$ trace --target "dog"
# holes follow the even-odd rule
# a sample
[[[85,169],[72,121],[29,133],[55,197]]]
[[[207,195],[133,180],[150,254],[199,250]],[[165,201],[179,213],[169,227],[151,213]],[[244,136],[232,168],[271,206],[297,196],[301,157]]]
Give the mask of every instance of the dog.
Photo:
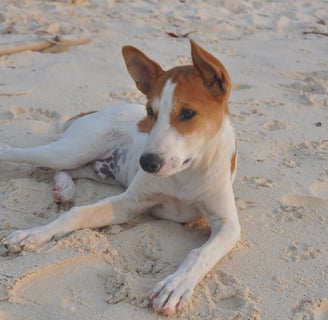
[[[230,78],[223,64],[192,40],[190,40],[192,65],[177,66],[165,72],[160,65],[132,46],[124,46],[122,51],[126,66],[137,87],[147,98],[146,106],[131,104],[105,109],[74,118],[68,124],[66,130],[58,140],[42,146],[29,148],[0,147],[0,160],[29,163],[58,170],[55,176],[55,201],[68,201],[74,194],[74,178],[88,178],[110,183],[115,180],[128,188],[120,195],[110,197],[91,205],[73,207],[54,221],[43,226],[13,232],[1,241],[8,250],[15,251],[30,249],[47,241],[59,238],[78,229],[103,227],[108,225],[125,223],[144,212],[149,212],[157,218],[172,220],[181,223],[186,223],[205,216],[211,230],[209,238],[201,247],[191,251],[176,271],[158,283],[151,292],[149,298],[155,311],[170,316],[185,310],[191,299],[195,286],[214,266],[220,259],[232,249],[240,237],[240,227],[232,187],[237,165],[237,150],[234,130],[229,119],[228,100],[231,88]]]

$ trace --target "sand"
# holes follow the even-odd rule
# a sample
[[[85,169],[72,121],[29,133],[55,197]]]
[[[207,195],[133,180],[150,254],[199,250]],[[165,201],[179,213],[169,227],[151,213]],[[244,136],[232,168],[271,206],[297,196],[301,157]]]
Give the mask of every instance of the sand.
[[[287,1],[164,1],[159,4],[153,0],[120,1],[80,0],[72,1],[2,0],[0,11],[0,47],[22,40],[31,40],[53,34],[77,37],[92,36],[91,43],[71,48],[65,52],[55,54],[30,52],[0,57],[0,143],[23,147],[42,144],[57,138],[60,125],[65,119],[76,114],[125,102],[145,102],[144,98],[136,89],[125,68],[120,48],[127,43],[138,47],[166,68],[191,62],[188,38],[171,38],[166,32],[181,34],[196,30],[189,36],[222,61],[230,72],[234,87],[230,100],[230,112],[238,134],[239,157],[238,174],[234,187],[242,229],[242,238],[234,250],[219,262],[197,287],[190,309],[181,315],[180,319],[328,320],[328,242],[327,238],[328,188],[328,1]],[[13,254],[0,247],[0,320],[35,319],[160,319],[148,306],[147,293],[157,281],[175,270],[190,249],[200,246],[208,238],[199,231],[186,229],[183,225],[144,217],[125,225],[108,227],[100,230],[80,230],[56,242],[48,243],[31,252]],[[52,171],[2,161],[0,165],[0,237],[14,230],[44,224],[53,220],[72,204],[58,207],[52,201]],[[77,184],[76,205],[91,203],[104,197],[122,192],[120,187],[112,187],[81,179]]]

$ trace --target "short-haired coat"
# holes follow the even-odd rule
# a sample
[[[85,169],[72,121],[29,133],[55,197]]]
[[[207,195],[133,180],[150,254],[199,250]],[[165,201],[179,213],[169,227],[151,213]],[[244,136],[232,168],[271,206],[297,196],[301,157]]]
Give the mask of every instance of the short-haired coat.
[[[91,205],[74,207],[49,224],[25,230],[14,231],[1,242],[10,250],[17,251],[30,248],[52,239],[61,237],[77,229],[102,227],[107,225],[124,223],[148,210],[156,217],[184,223],[197,219],[201,215],[205,216],[211,228],[211,236],[200,248],[192,250],[176,271],[158,283],[149,295],[155,310],[170,316],[185,309],[197,284],[225,254],[231,250],[240,237],[240,229],[232,185],[236,169],[236,149],[235,134],[229,119],[228,102],[231,86],[230,78],[223,64],[193,41],[191,41],[192,65],[181,66],[165,71],[156,63],[136,48],[129,46],[123,47],[123,55],[127,68],[137,87],[148,98],[146,107],[132,104],[109,108],[75,118],[68,123],[68,127],[59,140],[34,148],[22,148],[0,147],[0,160],[32,163],[38,166],[50,167],[58,170],[55,176],[56,183],[54,197],[56,201],[66,201],[74,196],[74,184],[72,178],[86,177],[106,182],[114,179],[127,187],[125,193],[110,197]]]

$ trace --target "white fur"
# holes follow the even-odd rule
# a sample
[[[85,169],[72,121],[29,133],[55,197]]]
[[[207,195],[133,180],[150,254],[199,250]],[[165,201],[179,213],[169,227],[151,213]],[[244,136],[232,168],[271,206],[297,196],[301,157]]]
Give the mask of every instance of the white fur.
[[[206,141],[196,134],[186,137],[178,133],[169,123],[170,113],[173,103],[172,99],[175,85],[169,80],[165,86],[161,97],[154,102],[154,107],[159,110],[158,120],[149,136],[137,132],[136,123],[146,115],[144,109],[137,105],[127,105],[116,108],[109,108],[76,120],[63,135],[61,139],[48,145],[29,149],[9,148],[0,148],[0,160],[27,162],[59,169],[71,169],[56,176],[57,185],[69,193],[73,187],[69,176],[80,177],[97,178],[92,166],[80,167],[98,159],[105,159],[113,150],[119,146],[128,148],[127,161],[122,166],[118,180],[129,188],[120,195],[107,198],[95,204],[79,207],[74,207],[49,224],[22,231],[15,231],[2,241],[5,246],[14,251],[32,248],[46,241],[63,236],[77,229],[102,227],[107,225],[123,223],[150,209],[158,217],[181,222],[191,221],[201,213],[207,217],[212,231],[209,240],[199,248],[192,250],[177,271],[157,284],[150,295],[154,309],[167,315],[172,315],[184,309],[188,303],[196,285],[226,253],[230,251],[239,239],[240,229],[233,193],[231,171],[231,158],[236,151],[234,132],[227,115],[224,120],[221,129],[210,139]],[[159,152],[166,162],[159,173],[161,177],[147,173],[139,169],[138,160],[142,152]],[[188,164],[182,163],[190,158]]]
[[[169,79],[166,83],[160,98],[155,98],[152,105],[155,110],[158,111],[158,118],[154,127],[151,131],[144,150],[144,153],[157,153],[164,161],[164,165],[156,175],[165,176],[174,174],[184,169],[183,162],[190,157],[191,149],[190,151],[191,145],[187,146],[188,142],[185,136],[180,135],[174,127],[170,123],[170,115],[172,106],[174,105],[173,96],[176,85]]]

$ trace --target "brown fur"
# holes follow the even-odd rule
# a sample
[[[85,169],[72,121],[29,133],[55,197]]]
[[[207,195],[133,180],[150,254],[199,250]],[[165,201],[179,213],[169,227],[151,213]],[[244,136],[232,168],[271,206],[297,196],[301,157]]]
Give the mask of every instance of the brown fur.
[[[225,106],[224,95],[216,97],[213,97],[210,90],[209,90],[203,85],[203,81],[195,69],[194,67],[187,67],[177,75],[173,79],[177,84],[174,94],[174,105],[172,109],[170,123],[180,134],[185,135],[195,132],[203,131],[205,135],[210,136],[221,127],[224,115],[227,111],[227,107]],[[188,121],[182,121],[178,118],[183,108],[189,108],[196,112],[196,116]]]
[[[206,234],[210,232],[211,230],[210,226],[207,219],[203,214],[195,219],[185,224],[185,226],[189,229],[193,229],[198,230]]]
[[[231,174],[232,176],[236,168],[236,161],[237,153],[235,152],[232,157],[231,160]]]
[[[138,89],[146,95],[148,99],[148,105],[151,106],[152,99],[159,98],[168,79],[177,84],[174,94],[174,104],[172,108],[170,123],[181,134],[186,135],[201,130],[206,130],[205,134],[210,137],[221,126],[224,115],[228,113],[228,105],[227,103],[230,92],[231,84],[229,76],[224,66],[217,59],[197,45],[193,40],[191,42],[193,65],[176,67],[169,70],[165,71],[155,62],[149,58],[136,48],[129,46],[123,47],[123,53],[128,70],[135,81]],[[148,133],[152,130],[156,117],[152,120],[148,116],[141,120],[138,124],[139,131]],[[180,111],[185,107],[189,108],[196,112],[197,116],[193,119],[186,121],[179,120]]]
[[[151,131],[156,121],[158,116],[158,112],[154,112],[154,119],[151,119],[147,114],[146,117],[144,119],[138,122],[138,126],[139,132],[148,133]],[[147,106],[147,108],[151,106],[149,102],[148,101],[146,108]]]
[[[147,115],[145,118],[138,122],[138,131],[144,133],[150,133],[154,124],[154,123]]]

